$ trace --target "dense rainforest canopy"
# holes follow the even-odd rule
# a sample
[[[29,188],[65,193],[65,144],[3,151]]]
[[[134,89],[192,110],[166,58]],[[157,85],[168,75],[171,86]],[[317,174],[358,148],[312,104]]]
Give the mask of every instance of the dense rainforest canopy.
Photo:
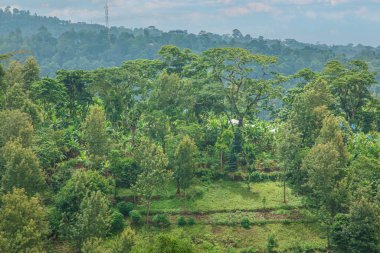
[[[306,45],[295,41],[273,41],[242,36],[236,30],[232,36],[221,36],[205,33],[193,35],[180,31],[164,33],[152,28],[131,31],[123,28],[111,28],[108,34],[102,27],[79,24],[84,29],[76,31],[76,25],[53,18],[44,18],[6,9],[0,12],[0,19],[36,22],[43,22],[47,27],[23,36],[21,30],[5,34],[1,31],[0,50],[6,52],[0,58],[0,252],[166,252],[170,253],[203,252],[331,252],[380,253],[380,97],[374,90],[377,84],[375,69],[378,49],[348,46],[336,47]],[[30,50],[36,57],[18,58],[17,50]],[[371,52],[373,57],[365,56],[363,52]]]

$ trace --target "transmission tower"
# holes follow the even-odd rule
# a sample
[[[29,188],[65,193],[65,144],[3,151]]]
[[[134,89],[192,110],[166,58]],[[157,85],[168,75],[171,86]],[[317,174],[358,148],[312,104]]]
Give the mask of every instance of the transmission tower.
[[[106,0],[105,7],[104,6],[105,12],[105,24],[108,29],[109,27],[109,11],[108,4],[108,0]]]

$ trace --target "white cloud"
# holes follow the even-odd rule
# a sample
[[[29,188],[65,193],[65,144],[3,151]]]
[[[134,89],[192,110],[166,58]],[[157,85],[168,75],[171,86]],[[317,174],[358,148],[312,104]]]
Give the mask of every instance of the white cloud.
[[[260,13],[268,13],[272,14],[277,15],[281,13],[281,11],[268,4],[260,2],[254,2],[248,4],[244,6],[236,7],[225,8],[222,12],[227,15],[233,16],[237,16],[249,14],[253,12]]]

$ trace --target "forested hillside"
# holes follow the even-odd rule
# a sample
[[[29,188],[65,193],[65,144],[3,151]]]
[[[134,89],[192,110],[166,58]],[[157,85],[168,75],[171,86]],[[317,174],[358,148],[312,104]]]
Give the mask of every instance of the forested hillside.
[[[380,253],[380,98],[379,93],[380,49],[361,45],[332,46],[307,44],[291,40],[271,40],[243,34],[235,28],[230,35],[218,35],[202,31],[196,35],[181,30],[164,32],[154,27],[130,29],[64,21],[55,18],[32,15],[27,11],[7,8],[0,11],[0,252],[10,253],[31,252],[72,253]]]
[[[121,27],[113,27],[108,30],[103,26],[83,23],[72,23],[55,18],[32,15],[27,11],[14,10],[8,9],[0,10],[0,52],[8,52],[23,49],[31,52],[19,57],[35,56],[41,65],[42,74],[53,76],[58,69],[81,69],[90,70],[102,67],[120,66],[125,60],[129,60],[142,58],[147,59],[158,59],[157,53],[163,45],[174,45],[182,49],[188,48],[194,52],[199,53],[213,47],[238,47],[247,49],[254,53],[277,56],[279,61],[276,67],[276,71],[285,74],[291,74],[302,68],[309,68],[315,71],[320,71],[328,60],[334,59],[344,61],[355,59],[364,60],[368,62],[371,70],[379,72],[380,68],[380,47],[376,48],[360,45],[331,46],[301,43],[292,39],[284,40],[271,40],[255,35],[244,35],[237,29],[226,35],[214,34],[202,31],[197,34],[193,34],[180,30],[164,32],[154,27],[129,29]]]
[[[281,75],[272,71],[278,60],[274,55],[252,54],[249,50],[238,48],[211,48],[199,54],[173,46],[164,46],[157,52],[159,59],[142,59],[125,61],[121,66],[91,70],[60,70],[54,78],[41,77],[39,64],[33,57],[21,62],[12,60],[12,54],[0,55],[0,62],[8,61],[7,67],[0,65],[0,199],[0,252],[35,252],[184,253],[207,252],[214,253],[335,252],[361,252],[378,253],[380,248],[380,101],[369,90],[376,82],[375,75],[364,61],[328,61],[319,72],[303,68],[289,75]],[[262,120],[258,115],[264,110],[271,113],[271,120]],[[282,86],[288,82],[294,83],[296,88],[285,90]],[[275,101],[282,101],[281,108],[274,107]]]

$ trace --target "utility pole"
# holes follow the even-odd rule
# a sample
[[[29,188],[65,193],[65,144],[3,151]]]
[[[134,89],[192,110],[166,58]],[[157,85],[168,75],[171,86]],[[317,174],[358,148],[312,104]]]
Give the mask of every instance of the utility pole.
[[[108,0],[106,0],[104,8],[105,10],[105,24],[107,32],[107,36],[109,42],[110,40],[109,25],[109,13]]]
[[[105,7],[104,6],[105,12],[105,24],[107,29],[109,29],[109,13],[108,0],[106,0]]]

